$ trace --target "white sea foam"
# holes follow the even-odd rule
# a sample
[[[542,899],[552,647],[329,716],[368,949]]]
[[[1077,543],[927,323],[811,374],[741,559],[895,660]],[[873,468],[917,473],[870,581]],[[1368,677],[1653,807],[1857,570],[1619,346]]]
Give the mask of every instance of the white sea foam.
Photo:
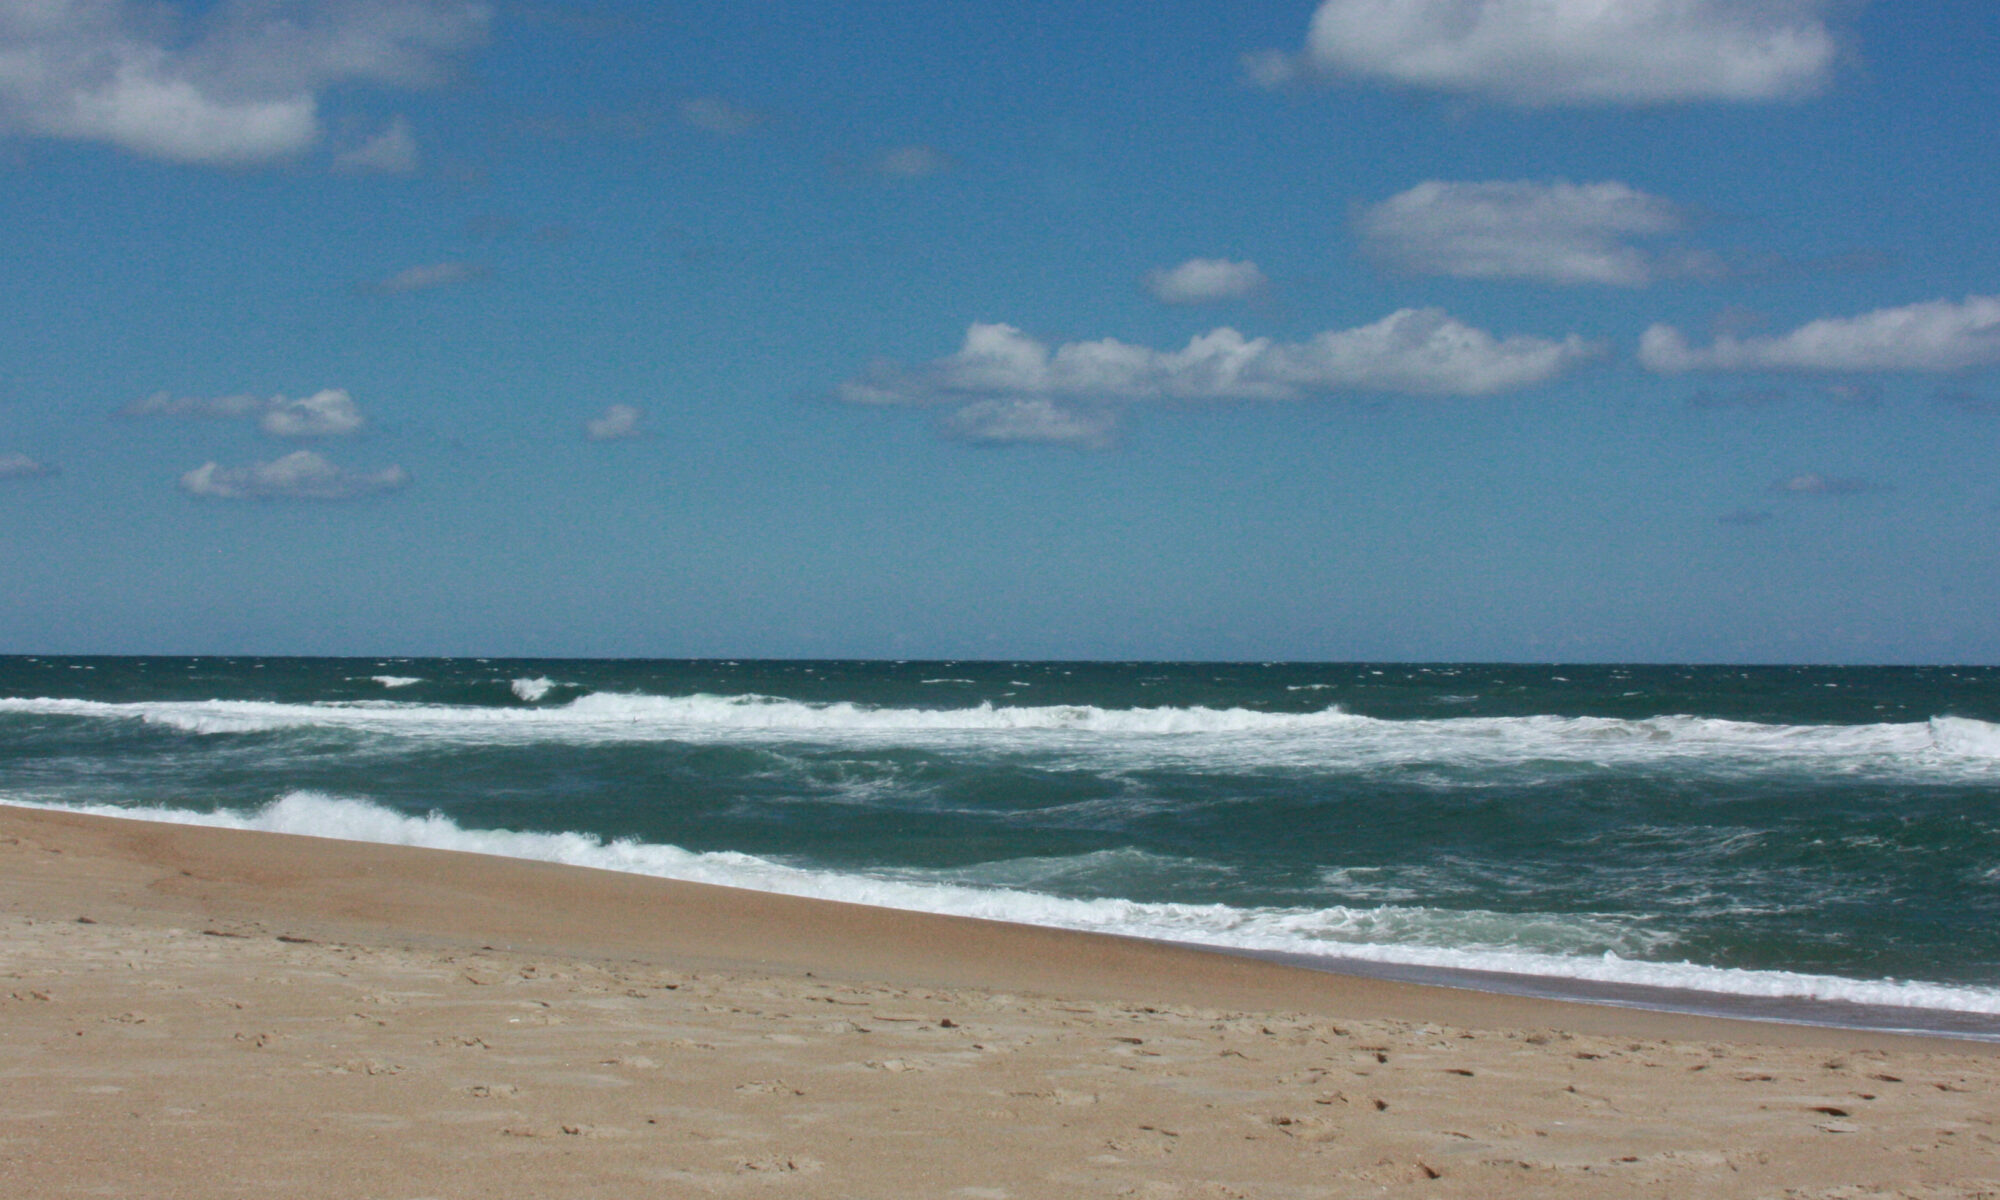
[[[533,678],[526,677],[514,679],[511,684],[511,689],[516,696],[525,702],[534,703],[542,699],[557,684],[549,678],[544,676]]]
[[[1386,904],[1372,908],[1241,908],[1218,904],[1145,903],[1121,899],[1071,899],[1007,888],[892,878],[802,868],[738,852],[691,852],[675,846],[599,838],[585,833],[531,833],[463,828],[444,816],[411,817],[363,800],[296,791],[251,812],[39,803],[17,796],[3,802],[110,816],[444,849],[576,865],[822,899],[1215,946],[1419,966],[1669,988],[1748,997],[1785,997],[2000,1016],[2000,989],[1897,980],[1864,980],[1782,971],[1720,968],[1687,962],[1637,961],[1629,955],[1645,950],[1644,937],[1619,928],[1614,918],[1463,912]],[[1621,938],[1630,945],[1590,954],[1560,952],[1562,943]]]
[[[1968,718],[1940,717],[1932,719],[1929,723],[1934,738],[1939,748],[1955,753],[1984,756],[2000,759],[2000,725]]]
[[[423,682],[422,678],[416,677],[389,675],[378,675],[369,677],[372,681],[390,689],[407,687]]]
[[[1385,720],[1354,715],[1335,707],[1299,713],[1169,706],[1110,709],[1086,705],[979,705],[970,707],[910,708],[799,701],[759,695],[658,695],[598,692],[532,708],[373,702],[156,701],[117,703],[67,699],[0,698],[0,712],[138,720],[203,735],[314,728],[464,743],[744,742],[926,747],[1051,754],[1059,764],[1119,769],[1150,763],[1191,765],[1201,769],[1467,767],[1542,763],[1627,768],[1663,765],[1752,774],[1776,769],[1894,777],[2000,778],[2000,725],[1968,718],[1858,725],[1779,725],[1686,716],[1634,719],[1544,716]],[[547,678],[513,680],[514,693],[532,704],[562,685]]]

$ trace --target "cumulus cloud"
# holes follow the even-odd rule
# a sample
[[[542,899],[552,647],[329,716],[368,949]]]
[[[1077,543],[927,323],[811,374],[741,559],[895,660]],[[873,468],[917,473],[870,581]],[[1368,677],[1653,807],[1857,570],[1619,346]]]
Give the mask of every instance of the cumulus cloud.
[[[300,0],[283,4],[246,0],[225,0],[188,17],[177,7],[124,0],[19,0],[0,6],[0,130],[33,136],[101,142],[149,157],[194,164],[247,165],[293,156],[319,141],[321,94],[344,83],[416,88],[439,82],[453,56],[483,40],[490,17],[488,6],[469,0]]]
[[[0,453],[0,481],[36,478],[55,474],[55,469],[20,452]]]
[[[259,418],[259,429],[268,434],[281,437],[332,437],[347,436],[359,431],[365,422],[358,407],[344,389],[326,389],[308,396],[295,399],[274,397]]]
[[[223,499],[277,499],[344,500],[400,489],[408,484],[411,478],[401,466],[392,466],[369,474],[339,468],[311,451],[299,450],[270,462],[241,467],[224,467],[212,461],[184,474],[179,481],[180,489],[196,497]]]
[[[350,173],[411,174],[417,169],[419,156],[415,139],[408,120],[398,115],[376,136],[334,157],[333,165],[336,170]]]
[[[1684,217],[1673,203],[1617,182],[1588,183],[1508,181],[1478,182],[1424,182],[1362,212],[1356,223],[1364,252],[1388,267],[1414,273],[1478,279],[1519,279],[1566,285],[1595,284],[1636,287],[1665,276],[1718,270],[1711,258],[1686,254],[1661,256],[1631,244],[1631,239],[1674,233],[1684,226]]]
[[[1347,77],[1488,97],[1519,105],[1600,104],[1633,105],[1699,101],[1765,101],[1803,98],[1825,87],[1839,53],[1838,42],[1823,17],[1832,0],[1324,0],[1311,20],[1305,48],[1299,55],[1257,54],[1244,60],[1251,81],[1275,88],[1307,75]]]
[[[366,424],[364,415],[345,389],[326,389],[297,399],[280,395],[264,398],[242,393],[217,397],[176,397],[163,391],[126,405],[120,415],[136,417],[157,416],[186,419],[256,419],[260,431],[277,437],[340,437],[355,434]]]
[[[363,286],[362,291],[382,295],[395,295],[444,287],[476,280],[486,275],[486,269],[482,264],[458,261],[447,261],[410,267]]]
[[[939,427],[946,436],[965,441],[992,444],[1023,443],[1063,445],[1085,448],[1101,448],[1110,444],[1117,426],[1117,414],[1102,408],[1079,408],[1058,403],[1045,397],[983,400],[968,404],[945,416]]]
[[[1466,396],[1496,393],[1545,382],[1597,353],[1597,348],[1574,335],[1560,341],[1520,335],[1498,338],[1435,309],[1404,309],[1367,326],[1323,333],[1298,343],[1251,339],[1226,326],[1191,339],[1182,350],[1163,351],[1108,339],[1051,347],[1006,324],[973,323],[959,352],[913,370],[885,363],[840,388],[842,399],[860,404],[927,404],[976,401],[983,398],[1073,400],[1105,402],[1287,400],[1347,391]]]
[[[1268,284],[1267,278],[1254,262],[1196,257],[1174,267],[1155,269],[1144,278],[1147,289],[1158,301],[1170,304],[1198,304],[1244,298],[1261,292]]]
[[[1661,373],[1700,371],[1895,371],[1952,372],[2000,363],[2000,297],[1972,295],[1957,303],[1942,299],[1848,317],[1817,319],[1784,334],[1761,336],[1718,335],[1707,347],[1696,347],[1674,326],[1655,324],[1642,335],[1638,359],[1646,368]]]
[[[693,127],[722,136],[736,136],[749,133],[767,122],[768,118],[765,114],[718,97],[709,96],[684,100],[678,108],[684,122]]]
[[[586,421],[585,426],[588,437],[593,440],[613,440],[638,436],[642,412],[636,407],[624,404],[614,404],[607,407],[603,413]]]

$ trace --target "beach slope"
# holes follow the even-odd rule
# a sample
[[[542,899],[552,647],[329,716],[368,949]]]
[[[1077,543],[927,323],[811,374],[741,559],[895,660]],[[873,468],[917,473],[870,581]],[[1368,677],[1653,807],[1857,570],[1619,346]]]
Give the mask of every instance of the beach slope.
[[[0,806],[0,1194],[26,1196],[612,1197],[698,1195],[1050,1197],[1350,1196],[1992,1197],[2000,1194],[2000,1062],[1982,1045],[1637,1012],[1357,979],[1145,942],[858,907],[450,852],[165,825]]]

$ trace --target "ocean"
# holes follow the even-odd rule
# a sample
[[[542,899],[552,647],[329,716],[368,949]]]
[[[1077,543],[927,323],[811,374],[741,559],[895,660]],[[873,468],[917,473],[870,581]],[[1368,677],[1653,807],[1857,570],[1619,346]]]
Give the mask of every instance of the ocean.
[[[2000,668],[1218,663],[891,662],[48,657],[0,657],[0,803],[527,857],[816,897],[1194,943],[1345,971],[1611,1003],[2000,1039]]]

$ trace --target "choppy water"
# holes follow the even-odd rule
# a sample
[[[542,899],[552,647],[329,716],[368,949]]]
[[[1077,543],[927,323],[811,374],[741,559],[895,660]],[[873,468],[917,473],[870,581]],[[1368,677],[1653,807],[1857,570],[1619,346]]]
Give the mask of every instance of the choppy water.
[[[1295,954],[1515,973],[1545,980],[1656,984],[1721,996],[1786,996],[2000,1016],[2000,669],[1238,664],[669,662],[437,660],[0,658],[0,800],[526,856],[841,899]]]

